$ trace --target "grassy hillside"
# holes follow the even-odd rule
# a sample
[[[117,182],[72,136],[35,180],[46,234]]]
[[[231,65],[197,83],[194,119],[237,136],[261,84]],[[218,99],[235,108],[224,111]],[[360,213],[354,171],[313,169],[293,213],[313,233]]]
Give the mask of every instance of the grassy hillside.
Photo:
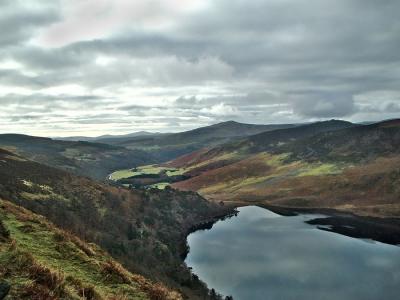
[[[229,202],[261,203],[299,207],[328,207],[350,211],[361,214],[385,216],[400,216],[400,172],[400,121],[394,120],[375,124],[356,126],[350,123],[334,121],[324,122],[302,126],[291,129],[278,130],[253,136],[236,143],[231,143],[208,150],[202,150],[180,158],[170,163],[169,167],[178,167],[187,170],[184,174],[192,178],[172,185],[176,188],[197,191],[207,198]]]
[[[194,225],[228,213],[231,209],[207,201],[192,191],[184,193],[168,189],[162,191],[156,190],[130,190],[106,185],[31,161],[7,151],[0,150],[0,197],[48,218],[54,224],[75,234],[87,241],[96,243],[131,271],[141,274],[157,282],[161,281],[193,299],[219,299],[207,297],[208,290],[190,271],[183,263],[182,257],[187,251],[186,236]]]
[[[143,137],[139,138],[127,139],[113,144],[126,147],[132,149],[138,149],[146,151],[152,151],[158,158],[159,162],[164,162],[182,155],[186,154],[204,147],[208,147],[218,145],[233,140],[247,136],[267,131],[283,128],[289,128],[297,126],[292,124],[270,125],[262,125],[244,124],[232,121],[221,123],[188,131],[184,132],[164,135]]]
[[[32,160],[78,174],[101,180],[105,179],[108,174],[115,170],[123,168],[127,166],[132,167],[149,163],[153,161],[151,155],[142,151],[138,150],[133,151],[125,148],[104,144],[85,142],[60,141],[46,138],[12,134],[2,134],[0,137],[0,147],[16,152]]]
[[[179,293],[170,291],[160,284],[154,284],[139,275],[130,273],[95,244],[87,244],[73,235],[57,228],[45,219],[7,201],[0,200],[0,257],[0,277],[10,285],[10,291],[7,299],[133,299],[137,300],[146,299],[182,299]]]

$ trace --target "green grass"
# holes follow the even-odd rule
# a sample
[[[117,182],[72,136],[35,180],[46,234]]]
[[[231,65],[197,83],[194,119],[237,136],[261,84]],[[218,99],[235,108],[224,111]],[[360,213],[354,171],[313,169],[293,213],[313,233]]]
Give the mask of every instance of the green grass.
[[[273,155],[265,152],[260,154],[260,156],[264,159],[264,163],[270,166],[275,167],[279,167],[283,165],[284,165],[284,160],[290,155],[287,153],[280,154],[278,155]]]
[[[123,170],[119,170],[110,174],[110,179],[115,181],[121,179],[127,178],[133,176],[134,174],[134,172],[130,169],[125,169]]]
[[[300,172],[297,176],[311,176],[330,175],[339,174],[342,172],[342,168],[340,166],[333,164],[313,164],[307,166],[304,171]]]
[[[183,175],[187,170],[183,168],[174,169],[172,168],[165,168],[167,176],[176,176]]]
[[[161,183],[157,183],[149,186],[152,188],[156,188],[162,190],[166,188],[166,187],[170,185],[169,183],[165,182],[159,182]]]
[[[113,296],[123,296],[127,299],[148,299],[148,297],[134,281],[126,282],[120,280],[118,272],[123,272],[128,279],[131,274],[115,263],[116,268],[122,268],[114,274],[106,269],[112,269],[109,265],[112,259],[94,245],[88,245],[71,236],[40,221],[41,218],[34,218],[29,215],[22,215],[23,220],[19,220],[14,214],[0,212],[3,223],[10,233],[11,238],[15,241],[14,249],[8,248],[4,244],[0,244],[0,265],[10,270],[7,280],[12,284],[13,288],[23,290],[33,284],[32,271],[28,272],[32,265],[42,266],[59,276],[66,294],[70,294],[64,299],[79,299],[78,292],[81,287],[90,287],[94,289],[101,299],[108,299]],[[17,266],[17,261],[22,265],[25,261],[26,265]]]
[[[165,171],[167,176],[176,176],[184,174],[186,170],[181,168],[177,169],[173,168],[163,167],[155,165],[144,165],[146,166],[141,166],[136,168],[130,169],[119,170],[115,172],[110,175],[110,179],[116,181],[118,180],[136,176],[141,175],[151,175],[160,174],[160,173]]]

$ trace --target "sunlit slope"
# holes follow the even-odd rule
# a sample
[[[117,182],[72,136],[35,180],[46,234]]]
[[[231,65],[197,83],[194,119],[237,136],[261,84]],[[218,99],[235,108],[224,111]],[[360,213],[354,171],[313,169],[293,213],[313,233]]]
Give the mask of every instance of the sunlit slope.
[[[170,166],[185,168],[193,176],[189,179],[172,185],[180,189],[198,191],[209,199],[239,202],[260,202],[285,206],[310,207],[331,207],[366,214],[400,216],[400,171],[400,122],[395,120],[366,126],[350,126],[297,137],[290,137],[286,129],[280,140],[278,131],[264,134],[272,139],[256,141],[255,136],[248,139],[248,145],[241,141],[235,149],[233,144],[224,145],[210,150],[205,150],[182,157],[170,163]],[[298,133],[302,128],[294,128]]]
[[[130,299],[182,299],[180,295],[167,289],[159,284],[154,284],[140,276],[129,272],[96,245],[86,243],[71,234],[57,228],[43,217],[34,214],[7,201],[0,200],[0,254],[0,277],[11,286],[10,293],[7,299]]]

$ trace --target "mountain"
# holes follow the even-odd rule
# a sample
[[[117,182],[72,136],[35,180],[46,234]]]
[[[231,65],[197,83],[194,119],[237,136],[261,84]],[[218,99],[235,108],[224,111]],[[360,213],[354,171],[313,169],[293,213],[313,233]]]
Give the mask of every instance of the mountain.
[[[105,179],[108,174],[117,169],[125,168],[127,165],[132,167],[153,162],[154,158],[149,154],[140,150],[130,150],[122,147],[99,143],[62,141],[46,138],[14,134],[0,134],[0,147],[8,149],[20,154],[23,156],[36,161],[81,175],[87,176],[101,180]]]
[[[139,132],[128,133],[130,134],[118,135],[103,135],[95,137],[76,136],[66,137],[55,137],[54,139],[58,140],[69,141],[84,141],[91,142],[108,143],[112,143],[121,142],[127,139],[139,137],[149,136],[153,136],[162,135],[162,133],[155,132],[141,131],[137,131]]]
[[[236,142],[220,145],[214,148],[201,150],[179,158],[165,165],[178,168],[181,175],[191,178],[172,185],[177,189],[197,191],[208,199],[244,204],[253,203],[297,207],[332,208],[349,211],[359,214],[386,216],[400,216],[400,205],[398,201],[400,193],[400,120],[393,120],[367,125],[358,125],[340,121],[331,120],[287,129],[273,131],[251,136]]]
[[[326,161],[342,161],[352,163],[372,160],[382,156],[400,155],[400,120],[390,120],[377,123],[349,128],[345,130],[340,130],[323,133],[301,141],[292,143],[286,147],[284,146],[282,151],[289,152],[298,158],[302,159]]]
[[[155,284],[141,276],[130,272],[95,244],[88,244],[70,233],[59,229],[44,218],[7,201],[0,200],[0,277],[7,282],[6,287],[10,289],[8,299],[138,299],[183,299],[178,292],[171,291],[161,284]]]
[[[208,168],[216,167],[222,164],[236,161],[255,153],[259,153],[265,151],[279,152],[284,145],[290,144],[297,140],[312,136],[318,133],[328,132],[358,126],[350,122],[337,120],[331,120],[296,126],[289,128],[279,129],[268,131],[253,135],[240,139],[236,141],[216,146],[210,149],[206,148],[178,158],[167,164],[173,167],[180,167],[197,166],[203,168],[208,166]]]
[[[209,202],[194,192],[180,192],[172,189],[160,190],[130,190],[105,184],[35,162],[6,150],[0,150],[0,198],[46,218],[60,228],[69,232],[90,243],[95,243],[106,251],[129,271],[146,277],[155,282],[161,282],[191,299],[221,299],[208,297],[208,288],[194,276],[183,263],[183,258],[187,252],[186,237],[193,227],[231,212],[231,208],[218,204]],[[48,247],[52,247],[51,251],[66,251],[61,253],[73,261],[66,261],[56,253],[51,253],[48,263],[52,270],[64,269],[62,264],[76,264],[81,258],[74,258],[75,246],[66,242],[73,250],[63,247],[50,238],[51,234],[45,232],[43,238],[47,244],[37,243],[33,245],[23,244],[24,250],[31,252],[39,261],[47,256]],[[24,224],[6,220],[5,225],[18,239],[21,235],[20,231],[32,232],[33,238],[37,229],[48,231],[34,222],[27,223],[32,226],[24,228]],[[104,276],[118,281],[120,276],[106,266]],[[87,264],[80,266],[84,268],[91,268],[90,263],[97,263],[89,256]],[[159,296],[151,299],[172,299]],[[101,270],[104,265],[103,261],[99,261]],[[21,238],[21,243],[25,243],[25,238]],[[92,275],[97,276],[97,268]],[[42,238],[42,232],[36,238]],[[61,242],[63,238],[55,237]],[[80,268],[71,271],[79,272]],[[106,281],[105,288],[110,283]],[[57,261],[54,256],[62,260]],[[102,282],[98,289],[102,289]],[[83,274],[77,273],[77,277]],[[30,235],[27,239],[32,240]],[[79,252],[82,257],[86,256]]]
[[[210,147],[251,135],[267,131],[284,128],[291,128],[297,126],[293,124],[267,125],[263,125],[245,124],[232,121],[229,121],[188,131],[177,133],[154,136],[146,136],[138,138],[134,138],[112,144],[126,147],[132,149],[137,149],[154,152],[157,157],[159,162],[163,162],[205,147]]]
[[[95,139],[96,142],[109,144],[116,145],[123,143],[129,140],[135,140],[150,137],[156,137],[165,136],[169,134],[167,133],[157,133],[142,131],[134,133],[125,135],[114,136],[112,135],[106,136],[102,136]]]

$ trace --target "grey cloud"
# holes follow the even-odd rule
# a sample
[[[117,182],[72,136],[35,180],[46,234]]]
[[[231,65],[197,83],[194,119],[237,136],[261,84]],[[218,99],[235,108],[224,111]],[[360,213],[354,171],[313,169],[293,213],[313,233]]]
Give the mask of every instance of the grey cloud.
[[[0,3],[1,8],[0,21],[0,28],[2,28],[2,33],[0,36],[0,47],[17,45],[25,41],[31,37],[34,30],[54,22],[59,19],[59,14],[57,10],[58,6],[58,1],[45,0],[41,1],[39,6],[35,1],[25,0],[27,1],[19,0],[2,0]]]
[[[32,68],[36,70],[55,70],[59,71],[63,68],[75,68],[81,66],[83,66],[89,62],[90,62],[90,53],[83,53],[65,48],[45,49],[38,47],[29,46],[22,48],[14,51],[12,56],[16,60],[20,62],[29,68]]]
[[[390,102],[392,103],[389,103],[385,106],[384,111],[387,112],[395,112],[399,113],[400,111],[400,103],[396,103]]]
[[[7,32],[0,40],[0,45],[9,45],[11,51],[0,51],[0,57],[12,58],[24,66],[18,70],[0,70],[0,84],[33,89],[31,98],[23,101],[59,108],[74,102],[70,107],[92,106],[98,110],[113,107],[115,114],[125,111],[127,120],[133,124],[135,118],[152,118],[157,121],[171,119],[170,126],[184,126],[200,124],[233,118],[245,122],[272,122],[307,121],[312,119],[338,117],[352,118],[364,113],[385,117],[387,112],[397,111],[398,101],[386,101],[384,106],[375,104],[372,98],[362,105],[355,100],[358,95],[381,90],[399,91],[400,67],[399,1],[345,0],[296,0],[284,1],[262,0],[247,1],[211,0],[209,8],[176,19],[176,25],[171,29],[150,30],[146,28],[133,28],[129,26],[102,38],[80,41],[57,48],[25,44],[39,30],[61,18],[57,2],[47,1],[40,5],[33,12],[26,8],[34,2],[3,1],[8,13],[0,15],[0,23],[16,33],[14,41]],[[40,89],[64,84],[78,84],[89,90],[107,89],[107,96],[91,99],[89,95],[68,100],[68,95],[50,96],[40,95]],[[171,100],[164,105],[155,105],[151,108],[134,104],[136,99],[119,93],[120,88],[143,89],[143,96],[167,97]],[[99,55],[114,58],[108,65],[95,64]],[[113,100],[107,100],[111,93]],[[182,121],[187,117],[191,122]],[[86,122],[83,115],[81,121]]]
[[[334,94],[318,93],[309,94],[297,95],[294,97],[293,104],[294,112],[295,112],[306,117],[317,118],[324,118],[345,117],[354,114],[356,110],[352,96],[347,94],[342,94],[338,93]]]
[[[0,104],[19,104],[30,105],[28,104],[35,105],[43,105],[56,102],[68,102],[85,103],[89,102],[89,104],[93,104],[93,102],[106,102],[109,100],[99,96],[93,95],[62,95],[64,94],[59,95],[37,94],[26,95],[12,94],[7,94],[7,95],[0,97]]]

